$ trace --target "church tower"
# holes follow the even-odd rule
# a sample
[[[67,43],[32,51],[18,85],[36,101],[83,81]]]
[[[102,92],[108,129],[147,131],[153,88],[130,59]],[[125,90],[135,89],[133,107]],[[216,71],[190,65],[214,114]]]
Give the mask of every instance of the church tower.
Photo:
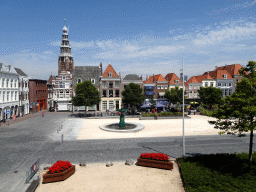
[[[66,27],[66,23],[63,28],[62,42],[60,48],[60,52],[58,62],[58,75],[59,75],[61,71],[70,71],[72,73],[74,69],[74,65],[73,56],[71,53],[71,45],[69,44],[68,33],[68,29]]]

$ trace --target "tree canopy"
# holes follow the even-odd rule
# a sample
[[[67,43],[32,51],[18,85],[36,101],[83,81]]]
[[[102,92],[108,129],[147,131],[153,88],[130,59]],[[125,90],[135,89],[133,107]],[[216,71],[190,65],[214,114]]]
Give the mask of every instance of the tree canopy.
[[[198,90],[199,96],[202,102],[203,103],[211,107],[211,109],[214,104],[219,104],[221,103],[222,95],[223,92],[218,88],[210,86],[211,87],[200,87],[200,90]]]
[[[249,155],[249,163],[251,167],[252,159],[253,136],[253,132],[256,128],[256,121],[254,117],[256,116],[256,96],[255,98],[256,90],[256,71],[255,73],[256,66],[256,62],[250,60],[247,65],[238,72],[244,77],[241,81],[237,83],[236,91],[232,95],[222,99],[224,105],[216,109],[218,110],[213,111],[212,116],[218,119],[215,121],[209,121],[210,124],[215,124],[214,128],[218,129],[223,130],[220,134],[226,133],[235,135],[237,132],[239,136],[247,136],[242,132],[250,132]],[[246,71],[250,74],[245,74]]]
[[[178,102],[181,103],[183,103],[183,91],[182,87],[180,90],[178,86],[175,86],[175,88],[173,88],[170,90],[165,90],[165,98],[170,102],[168,103],[172,103],[174,104]],[[184,94],[185,96],[185,93]]]
[[[137,84],[133,83],[129,83],[122,92],[122,96],[123,96],[122,102],[126,105],[134,106],[138,107],[144,102],[145,96],[143,93],[143,89]]]
[[[92,81],[87,80],[81,83],[78,83],[75,88],[75,95],[72,99],[72,104],[75,106],[83,106],[87,107],[88,106],[92,106],[98,104],[101,100],[100,96],[100,92],[97,89],[91,82]]]

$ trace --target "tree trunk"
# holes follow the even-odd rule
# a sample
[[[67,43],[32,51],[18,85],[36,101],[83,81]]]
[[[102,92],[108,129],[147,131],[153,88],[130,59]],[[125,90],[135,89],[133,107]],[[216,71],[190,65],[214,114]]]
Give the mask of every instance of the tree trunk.
[[[252,155],[253,141],[253,128],[250,133],[250,137],[249,152],[249,166],[251,170],[252,159]]]

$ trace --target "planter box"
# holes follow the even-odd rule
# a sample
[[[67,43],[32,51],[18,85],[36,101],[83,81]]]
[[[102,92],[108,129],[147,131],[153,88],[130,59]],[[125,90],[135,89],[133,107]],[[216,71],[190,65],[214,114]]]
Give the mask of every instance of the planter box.
[[[143,159],[139,157],[137,160],[137,164],[141,166],[151,167],[163,169],[172,170],[173,168],[173,163],[170,161],[162,161],[147,159]]]
[[[71,167],[63,172],[59,173],[55,173],[51,174],[45,173],[43,176],[43,182],[41,183],[48,183],[53,182],[62,181],[66,179],[70,176],[75,173],[75,165],[72,165]]]
[[[157,119],[183,119],[183,116],[158,116]],[[156,118],[154,117],[140,117],[139,121],[140,120],[156,120]],[[184,116],[184,119],[189,119],[192,117],[186,116]]]

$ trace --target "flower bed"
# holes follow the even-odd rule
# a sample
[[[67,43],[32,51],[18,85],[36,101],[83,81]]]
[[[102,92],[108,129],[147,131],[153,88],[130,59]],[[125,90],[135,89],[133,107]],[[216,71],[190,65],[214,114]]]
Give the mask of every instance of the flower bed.
[[[57,161],[56,163],[51,166],[47,172],[43,176],[43,183],[47,183],[52,182],[62,181],[66,179],[70,176],[75,173],[75,165],[73,165],[68,161]]]
[[[141,166],[151,167],[163,169],[172,170],[173,168],[173,164],[170,160],[169,162],[169,157],[167,155],[160,153],[142,153],[138,159],[137,160],[137,164]]]

